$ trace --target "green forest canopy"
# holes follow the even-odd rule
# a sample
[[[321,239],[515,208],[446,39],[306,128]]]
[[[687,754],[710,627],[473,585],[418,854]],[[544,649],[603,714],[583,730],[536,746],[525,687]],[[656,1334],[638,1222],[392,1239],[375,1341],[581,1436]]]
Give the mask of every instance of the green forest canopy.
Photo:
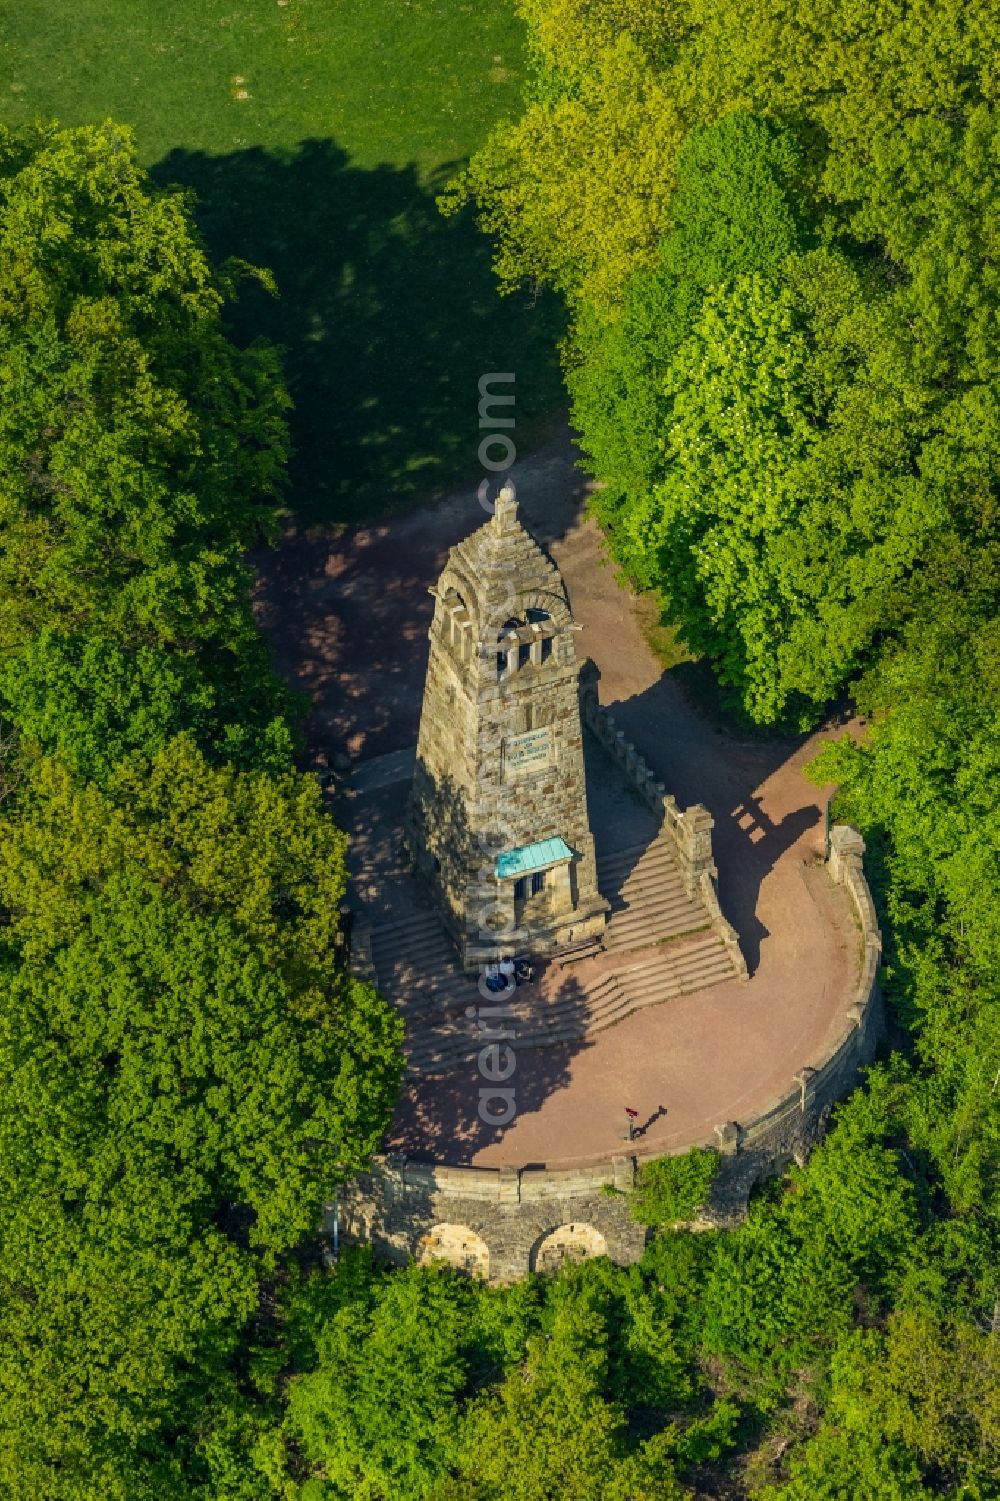
[[[274,350],[227,339],[221,312],[246,266],[211,267],[179,198],[151,191],[124,128],[42,129],[0,135],[0,704],[3,716],[4,1094],[0,1101],[0,1484],[11,1497],[430,1498],[663,1497],[733,1493],[784,1501],[1000,1495],[1000,1234],[997,1023],[996,206],[995,73],[987,8],[667,6],[656,0],[523,0],[534,60],[521,118],[493,134],[449,197],[476,200],[506,284],[547,283],[564,299],[571,331],[563,353],[585,454],[604,486],[596,505],[621,566],[661,595],[665,612],[713,664],[737,711],[757,722],[812,724],[838,694],[849,692],[871,721],[864,741],[830,742],[815,775],[840,780],[839,811],[864,828],[887,941],[885,981],[897,1047],[846,1105],[810,1163],[762,1193],[742,1228],[712,1235],[657,1229],[639,1267],[597,1263],[487,1291],[437,1267],[377,1272],[359,1252],[330,1273],[314,1265],[308,1235],[331,1188],[365,1162],[384,1128],[400,1076],[399,1025],[377,996],[334,963],[344,849],[311,781],[292,770],[296,706],[271,669],[249,614],[244,549],[272,532],[283,497],[287,398]],[[697,1161],[649,1178],[646,1211],[655,1224],[706,1175]]]

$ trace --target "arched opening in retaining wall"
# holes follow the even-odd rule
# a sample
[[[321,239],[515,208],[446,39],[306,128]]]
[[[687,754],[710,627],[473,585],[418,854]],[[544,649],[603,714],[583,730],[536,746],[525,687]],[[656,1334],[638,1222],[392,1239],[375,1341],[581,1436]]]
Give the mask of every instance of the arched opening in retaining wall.
[[[428,1265],[435,1261],[444,1261],[456,1269],[469,1275],[488,1279],[490,1254],[488,1246],[481,1237],[467,1226],[448,1223],[435,1225],[430,1232],[420,1238],[419,1265]]]
[[[607,1254],[607,1244],[604,1236],[589,1224],[576,1222],[562,1225],[542,1238],[532,1250],[530,1261],[531,1269],[540,1272],[553,1272],[566,1262],[575,1263]]]

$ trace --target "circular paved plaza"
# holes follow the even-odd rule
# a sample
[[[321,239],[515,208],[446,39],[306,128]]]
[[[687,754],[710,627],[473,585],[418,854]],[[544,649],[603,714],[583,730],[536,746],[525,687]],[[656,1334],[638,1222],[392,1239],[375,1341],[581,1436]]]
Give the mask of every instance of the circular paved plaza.
[[[703,802],[715,818],[714,847],[722,912],[736,928],[750,971],[749,982],[732,979],[647,1006],[597,1034],[559,1045],[516,1047],[515,1114],[505,1127],[490,1127],[479,1116],[481,1077],[472,1056],[439,1073],[408,1073],[387,1146],[417,1158],[481,1166],[585,1164],[624,1150],[625,1106],[637,1110],[640,1133],[632,1149],[651,1154],[710,1140],[717,1123],[748,1118],[782,1093],[805,1063],[824,1057],[837,1035],[860,968],[859,934],[846,892],[833,884],[823,863],[825,795],[801,774],[819,740],[739,739],[720,733],[691,705],[673,672],[664,674],[644,635],[651,607],[619,586],[596,527],[583,512],[585,485],[569,441],[561,437],[514,472],[523,517],[562,571],[581,630],[577,649],[601,669],[600,699],[682,807]],[[285,672],[312,697],[311,742],[317,762],[346,751],[363,783],[365,762],[402,757],[416,742],[434,584],[450,546],[485,520],[471,484],[467,492],[387,522],[330,534],[292,533],[261,564],[258,610]],[[346,822],[359,819],[353,868],[377,897],[378,871],[362,863],[378,840],[379,800],[358,797]],[[470,981],[470,1006],[480,1002]]]

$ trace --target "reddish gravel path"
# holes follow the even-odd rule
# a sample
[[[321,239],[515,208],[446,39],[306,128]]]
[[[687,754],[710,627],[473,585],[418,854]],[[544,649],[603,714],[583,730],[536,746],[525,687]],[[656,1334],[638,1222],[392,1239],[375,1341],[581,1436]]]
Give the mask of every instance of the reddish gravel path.
[[[568,437],[561,437],[518,466],[515,476],[525,521],[562,568],[582,631],[578,650],[593,657],[601,670],[601,698],[682,805],[703,801],[716,818],[715,847],[722,907],[738,931],[752,974],[750,984],[729,983],[643,1011],[580,1048],[529,1050],[518,1060],[518,1114],[507,1129],[484,1132],[476,1117],[480,1080],[474,1069],[420,1082],[402,1098],[391,1143],[414,1154],[487,1165],[584,1163],[620,1149],[624,1104],[652,1119],[638,1149],[661,1150],[705,1140],[719,1121],[746,1118],[781,1092],[803,1065],[821,1059],[849,996],[858,961],[857,932],[845,898],[821,869],[824,797],[800,774],[818,739],[739,741],[716,732],[686,699],[673,674],[663,674],[640,628],[643,603],[618,586],[595,525],[581,512],[586,486]],[[276,552],[261,560],[258,612],[286,673],[312,697],[311,741],[318,759],[342,750],[361,760],[412,745],[416,739],[432,602],[429,595],[450,545],[485,520],[471,485],[468,492],[387,522],[340,533],[290,533]]]

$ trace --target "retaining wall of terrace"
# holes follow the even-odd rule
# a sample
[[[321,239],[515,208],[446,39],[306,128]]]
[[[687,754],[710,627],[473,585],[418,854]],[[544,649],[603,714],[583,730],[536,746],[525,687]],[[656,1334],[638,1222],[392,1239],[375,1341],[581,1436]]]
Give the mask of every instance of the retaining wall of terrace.
[[[564,1170],[528,1167],[491,1169],[410,1162],[401,1156],[381,1157],[341,1195],[338,1206],[339,1226],[345,1240],[370,1241],[377,1256],[396,1263],[439,1257],[491,1281],[512,1281],[535,1269],[549,1269],[561,1260],[604,1254],[624,1265],[642,1256],[646,1235],[629,1214],[628,1196],[643,1157],[622,1154],[591,1166]],[[824,1128],[831,1107],[858,1082],[859,1069],[871,1058],[882,1025],[877,973],[882,945],[874,907],[863,869],[864,842],[857,831],[842,824],[831,829],[828,865],[831,878],[848,890],[858,922],[861,957],[858,980],[843,1013],[840,1031],[825,1056],[805,1059],[780,1095],[744,1121],[719,1121],[710,1140],[688,1144],[714,1147],[723,1158],[705,1215],[716,1226],[736,1223],[744,1213],[750,1189],[794,1159],[802,1162]]]

